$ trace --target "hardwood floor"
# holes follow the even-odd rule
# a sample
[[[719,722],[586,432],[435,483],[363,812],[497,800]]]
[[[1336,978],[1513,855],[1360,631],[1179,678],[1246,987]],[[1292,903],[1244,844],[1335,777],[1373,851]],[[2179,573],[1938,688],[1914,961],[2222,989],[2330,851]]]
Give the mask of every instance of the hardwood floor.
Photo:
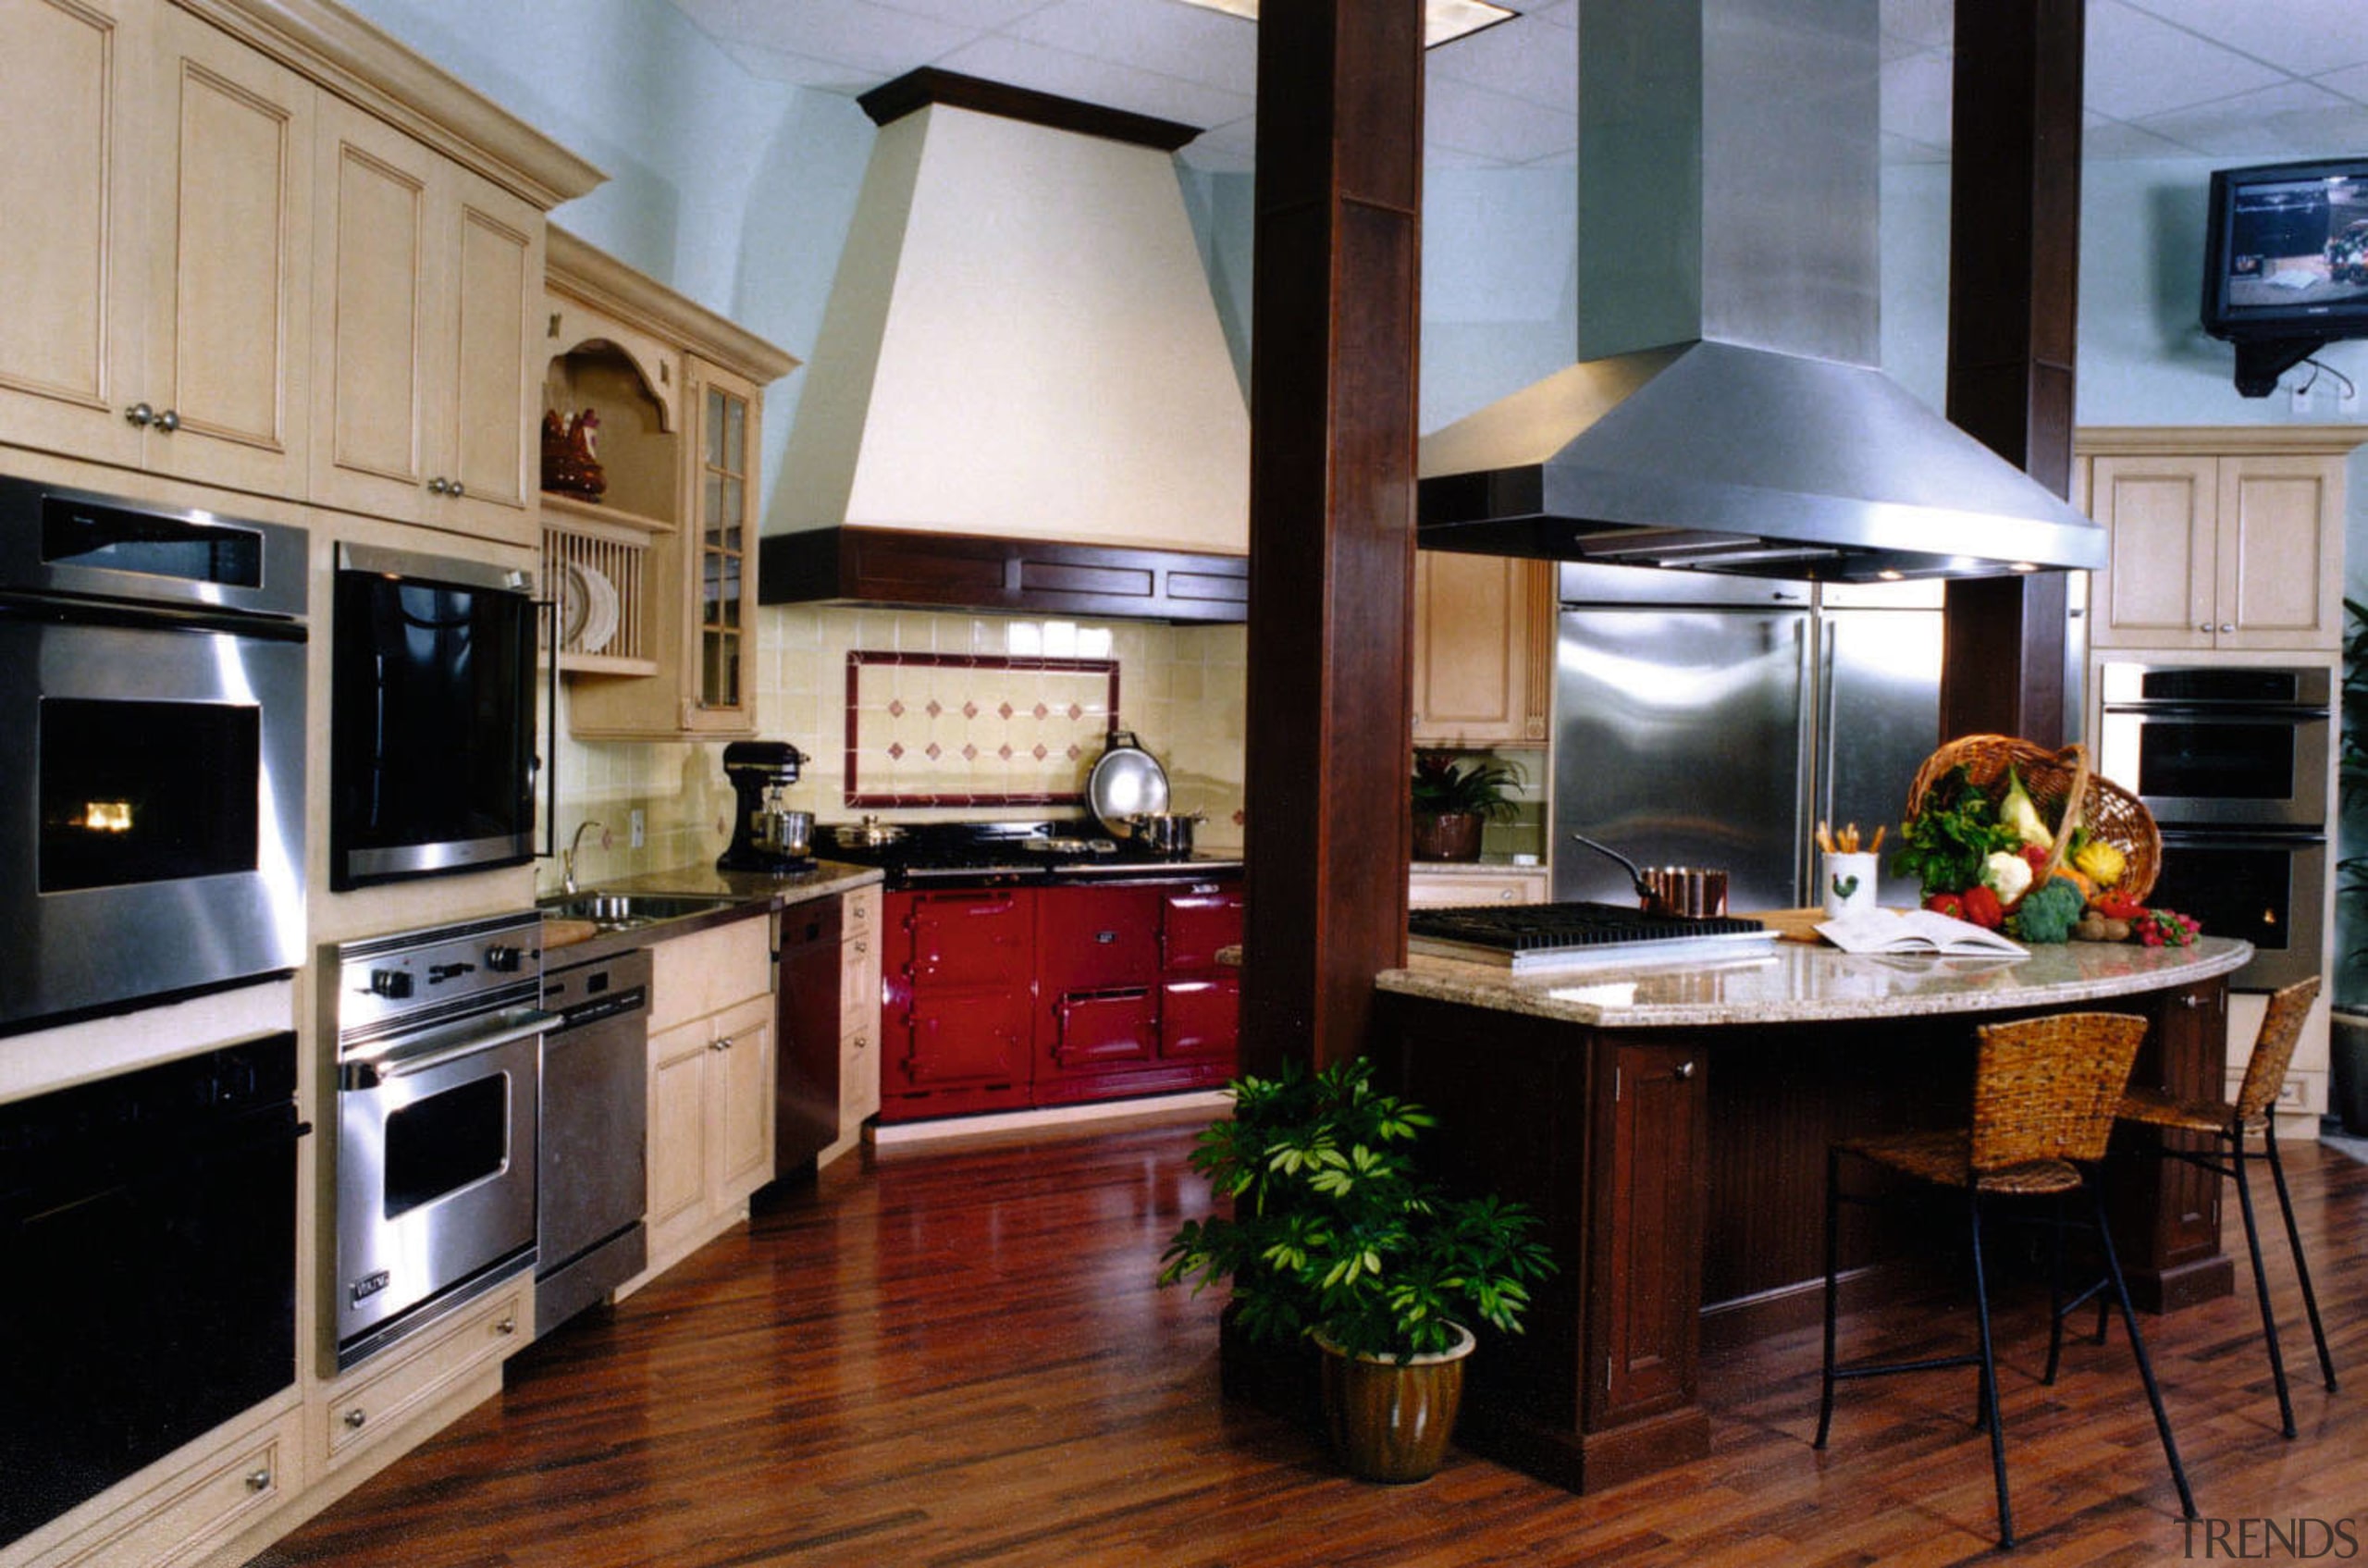
[[[1215,1300],[1152,1287],[1155,1257],[1178,1222],[1208,1201],[1184,1164],[1190,1129],[1167,1127],[841,1164],[613,1310],[581,1319],[513,1360],[505,1391],[256,1561],[262,1568],[816,1564],[1310,1565],[1955,1563],[1991,1555],[1993,1527],[1986,1441],[1971,1426],[1972,1377],[1952,1372],[1844,1386],[1829,1451],[1813,1452],[1819,1356],[1813,1329],[1705,1358],[1715,1449],[1702,1463],[1582,1499],[1459,1452],[1430,1483],[1393,1488],[1343,1479],[1309,1436],[1217,1395]],[[2146,1325],[2201,1510],[2228,1533],[2183,1526],[2125,1343],[2071,1346],[2057,1387],[2041,1388],[2044,1299],[2015,1291],[2000,1318],[2005,1427],[2023,1564],[2132,1564],[2296,1555],[2236,1520],[2346,1522],[2328,1560],[2368,1549],[2368,1167],[2305,1143],[2292,1152],[2297,1197],[2345,1392],[2320,1387],[2282,1243],[2270,1249],[2301,1438],[2281,1441],[2250,1292]],[[1844,1354],[1957,1349],[1971,1321],[1954,1298],[1845,1319]]]

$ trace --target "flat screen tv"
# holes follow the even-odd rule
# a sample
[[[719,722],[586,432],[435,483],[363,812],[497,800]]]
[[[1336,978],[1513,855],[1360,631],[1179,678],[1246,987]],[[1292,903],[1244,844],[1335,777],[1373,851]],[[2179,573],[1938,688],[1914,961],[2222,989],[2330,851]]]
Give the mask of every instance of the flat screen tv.
[[[2228,340],[2298,339],[2325,340],[2368,335],[2368,156],[2351,159],[2262,166],[2215,171],[2211,178],[2209,228],[2202,303],[2202,325],[2212,335]]]

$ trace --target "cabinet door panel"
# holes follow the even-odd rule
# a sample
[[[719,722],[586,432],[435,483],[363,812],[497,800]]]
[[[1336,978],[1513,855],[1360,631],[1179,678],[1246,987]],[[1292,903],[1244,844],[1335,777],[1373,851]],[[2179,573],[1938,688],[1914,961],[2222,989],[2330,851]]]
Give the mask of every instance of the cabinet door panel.
[[[773,1054],[771,1033],[772,998],[766,995],[734,1008],[713,1020],[718,1043],[723,1046],[710,1064],[710,1092],[714,1096],[712,1120],[716,1197],[719,1202],[733,1203],[772,1175]]]
[[[1213,979],[1170,982],[1162,988],[1160,1056],[1170,1061],[1181,1059],[1230,1063],[1236,1052],[1239,1028],[1239,982],[1228,975]]]
[[[1152,990],[1067,994],[1052,1001],[1048,1017],[1051,1029],[1048,1056],[1053,1065],[1061,1071],[1090,1070],[1152,1061],[1156,1055],[1159,1025],[1157,998]]]
[[[1424,551],[1417,556],[1415,581],[1413,731],[1416,743],[1461,746],[1541,745],[1547,743],[1553,587],[1549,564],[1488,556]]]
[[[649,1044],[648,1159],[648,1221],[654,1229],[669,1220],[699,1210],[704,1204],[707,1177],[706,1083],[710,1040],[703,1022],[697,1022],[650,1037]]]
[[[1058,993],[1151,985],[1160,968],[1159,945],[1161,891],[1153,886],[1118,887],[1067,886],[1041,889],[1037,895],[1037,974],[1042,992],[1048,999]]]
[[[0,256],[0,423],[6,439],[124,464],[137,462],[142,436],[121,417],[121,408],[138,400],[139,312],[145,274],[132,260],[142,254],[138,160],[130,155],[145,95],[127,76],[135,66],[130,31],[103,7],[52,0],[0,0],[0,121],[8,152],[0,154],[0,214],[39,215],[40,243],[11,242]]]
[[[145,452],[148,465],[194,477],[293,495],[302,493],[309,290],[314,92],[308,83],[228,36],[169,6],[162,15],[158,107],[175,117],[170,169],[164,169],[151,253],[153,307],[142,396],[177,415],[179,430],[152,432]]]
[[[2217,623],[2231,628],[2220,637],[2221,647],[2334,648],[2340,642],[2340,528],[2323,525],[2334,510],[2329,491],[2339,472],[2328,460],[2310,457],[2256,456],[2220,461],[2220,546],[2216,562]]]
[[[1032,902],[1027,891],[915,895],[907,918],[911,944],[907,972],[913,986],[990,986],[1025,981],[1032,969]]]
[[[314,501],[398,518],[415,519],[424,508],[426,461],[424,397],[432,372],[426,329],[431,302],[431,185],[437,173],[434,154],[357,111],[332,101],[322,108],[315,303],[315,435],[311,491]]]
[[[527,434],[534,400],[528,372],[535,346],[529,333],[542,274],[539,217],[531,207],[471,175],[462,177],[454,277],[457,305],[456,376],[450,439],[453,477],[462,483],[467,509],[481,514],[471,531],[519,532],[521,542],[531,542],[524,515],[538,475],[530,475]]]
[[[1590,1282],[1589,1368],[1603,1367],[1601,1386],[1591,1386],[1589,1429],[1597,1429],[1692,1402],[1698,1342],[1699,1250],[1706,1163],[1701,1146],[1704,1077],[1695,1052],[1682,1045],[1607,1044],[1597,1064],[1598,1154],[1594,1254],[1600,1261]]]
[[[903,1022],[901,1048],[883,1067],[888,1090],[928,1090],[969,1085],[1024,1083],[1030,1081],[1030,1023],[1025,989],[932,992],[915,994]]]
[[[1164,964],[1169,970],[1215,969],[1218,949],[1240,944],[1242,930],[1242,895],[1238,886],[1216,891],[1171,894],[1166,898],[1164,916]]]
[[[2102,458],[2095,459],[2092,481],[2097,520],[2111,530],[2110,565],[2095,578],[2093,642],[2100,646],[2185,648],[2210,647],[2214,584],[2218,463],[2214,458]]]

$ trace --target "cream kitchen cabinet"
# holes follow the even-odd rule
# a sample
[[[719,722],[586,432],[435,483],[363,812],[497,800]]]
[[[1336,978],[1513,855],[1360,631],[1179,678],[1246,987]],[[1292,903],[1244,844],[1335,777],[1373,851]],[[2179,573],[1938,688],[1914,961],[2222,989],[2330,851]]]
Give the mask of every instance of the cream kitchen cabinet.
[[[1555,611],[1553,566],[1550,562],[1424,550],[1415,557],[1413,637],[1413,741],[1416,746],[1467,748],[1546,747],[1550,740]]]
[[[654,948],[648,1044],[648,1230],[650,1274],[660,1272],[746,1216],[747,1196],[771,1178],[774,1101],[774,1004],[768,920],[754,917],[660,943]]]
[[[817,1156],[818,1167],[838,1158],[860,1142],[863,1123],[881,1109],[880,1027],[882,998],[882,960],[880,931],[882,891],[878,885],[857,888],[843,896],[840,994],[842,1003],[839,1136]]]
[[[560,667],[571,676],[570,727],[578,736],[603,740],[740,736],[755,733],[756,567],[762,386],[796,367],[795,358],[561,231],[551,231],[546,307],[544,405],[567,415],[590,408],[601,417],[600,460],[608,488],[598,504],[566,496],[546,498],[545,553],[553,572],[597,570],[618,589],[620,630],[599,649],[563,646]]]
[[[19,228],[0,257],[0,440],[264,493],[301,498],[304,483],[314,120],[321,96],[303,77],[179,7],[156,0],[0,0],[0,208]]]
[[[312,500],[323,504],[511,543],[536,544],[539,537],[531,426],[536,407],[545,228],[541,211],[392,127],[331,99],[322,105],[316,160]]]
[[[2341,639],[2346,455],[2361,433],[2266,428],[2257,431],[2093,431],[2081,434],[2091,515],[2110,531],[2110,562],[2092,583],[2090,641],[2093,648],[2221,650],[2336,649]]]
[[[243,1425],[231,1431],[203,1458],[178,1469],[153,1488],[142,1507],[115,1510],[87,1528],[26,1559],[26,1568],[117,1568],[128,1563],[169,1568],[204,1562],[234,1535],[266,1522],[303,1488],[302,1412],[292,1405],[258,1425]]]
[[[530,1341],[533,1329],[532,1280],[522,1275],[316,1389],[312,1403],[324,1466],[335,1471],[390,1447],[401,1451],[404,1428],[432,1412],[449,1418],[456,1402],[464,1409],[499,1384],[500,1363]]]
[[[1483,905],[1526,905],[1549,901],[1549,871],[1542,867],[1507,867],[1484,870],[1470,866],[1456,866],[1440,869],[1419,864],[1410,871],[1409,900],[1411,908]]]

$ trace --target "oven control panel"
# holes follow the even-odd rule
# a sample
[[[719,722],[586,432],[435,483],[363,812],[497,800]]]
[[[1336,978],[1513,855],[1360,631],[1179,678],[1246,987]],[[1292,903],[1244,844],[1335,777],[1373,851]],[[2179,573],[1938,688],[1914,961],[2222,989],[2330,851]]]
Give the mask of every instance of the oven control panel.
[[[337,1026],[342,1045],[348,1048],[383,1034],[456,1014],[492,1010],[540,1000],[540,913],[527,911],[460,924],[422,929],[339,945],[324,951],[325,973],[332,968],[338,978]]]

